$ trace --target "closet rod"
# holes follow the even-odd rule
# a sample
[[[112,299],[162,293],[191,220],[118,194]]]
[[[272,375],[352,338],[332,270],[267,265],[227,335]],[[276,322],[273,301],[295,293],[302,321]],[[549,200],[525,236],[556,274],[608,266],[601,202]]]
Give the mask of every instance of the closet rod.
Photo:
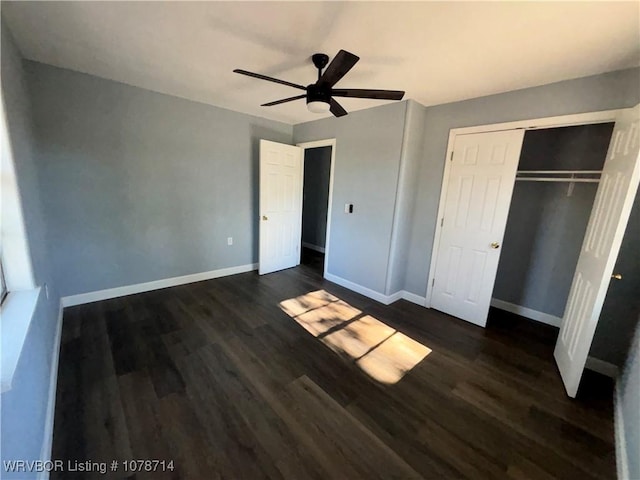
[[[603,172],[600,170],[518,170],[516,174],[600,174]]]
[[[599,183],[600,181],[599,179],[579,178],[558,178],[536,177],[516,177],[515,181],[526,181],[549,182],[556,182],[579,183]]]

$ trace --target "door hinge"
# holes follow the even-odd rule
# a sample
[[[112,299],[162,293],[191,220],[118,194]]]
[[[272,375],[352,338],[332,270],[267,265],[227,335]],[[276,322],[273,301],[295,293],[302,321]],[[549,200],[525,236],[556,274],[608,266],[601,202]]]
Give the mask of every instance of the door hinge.
[[[443,227],[444,219],[443,217],[441,220],[441,227]]]
[[[454,161],[453,160],[454,151],[451,151],[450,160],[450,161]]]
[[[432,288],[434,286],[435,282],[435,278],[433,278],[432,281]]]

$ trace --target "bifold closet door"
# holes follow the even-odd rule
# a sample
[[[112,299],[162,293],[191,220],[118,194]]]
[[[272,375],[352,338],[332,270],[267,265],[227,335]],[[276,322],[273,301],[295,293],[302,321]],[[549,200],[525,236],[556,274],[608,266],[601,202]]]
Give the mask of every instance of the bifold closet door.
[[[498,265],[501,242],[503,238],[524,135],[524,129],[506,131],[461,135],[456,136],[446,189],[445,205],[435,270],[431,301],[431,307],[478,325],[485,326]]]
[[[554,353],[567,392],[570,397],[576,397],[578,388],[624,234],[640,179],[640,104],[633,108],[622,111],[616,121],[589,222],[587,228]]]

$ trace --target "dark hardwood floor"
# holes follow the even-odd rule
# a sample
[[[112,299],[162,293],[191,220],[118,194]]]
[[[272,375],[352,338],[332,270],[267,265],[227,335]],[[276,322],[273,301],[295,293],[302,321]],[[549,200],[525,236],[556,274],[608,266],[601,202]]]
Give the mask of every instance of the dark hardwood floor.
[[[322,279],[314,263],[260,277],[255,272],[65,309],[54,432],[53,458],[73,462],[142,459],[174,460],[174,471],[132,474],[123,471],[86,474],[52,473],[52,478],[329,479],[419,478],[440,479],[615,479],[611,381],[596,374],[587,374],[577,400],[567,398],[552,358],[556,329],[493,310],[486,330],[401,300],[387,307]],[[373,338],[381,331],[393,333],[394,342]],[[431,350],[417,365],[408,361]],[[379,371],[397,376],[376,380]],[[322,289],[329,294],[307,295]],[[362,322],[373,327],[362,331]]]

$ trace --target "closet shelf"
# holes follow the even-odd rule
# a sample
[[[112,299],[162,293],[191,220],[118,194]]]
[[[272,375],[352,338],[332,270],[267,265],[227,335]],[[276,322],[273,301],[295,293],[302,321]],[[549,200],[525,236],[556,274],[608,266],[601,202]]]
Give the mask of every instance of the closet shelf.
[[[538,177],[516,177],[516,181],[527,181],[550,182],[557,182],[580,183],[599,183],[601,180],[594,178],[560,178]]]
[[[603,170],[518,170],[516,174],[601,174]]]
[[[518,170],[516,173],[516,181],[556,182],[579,183],[598,183],[600,180],[601,170]]]

